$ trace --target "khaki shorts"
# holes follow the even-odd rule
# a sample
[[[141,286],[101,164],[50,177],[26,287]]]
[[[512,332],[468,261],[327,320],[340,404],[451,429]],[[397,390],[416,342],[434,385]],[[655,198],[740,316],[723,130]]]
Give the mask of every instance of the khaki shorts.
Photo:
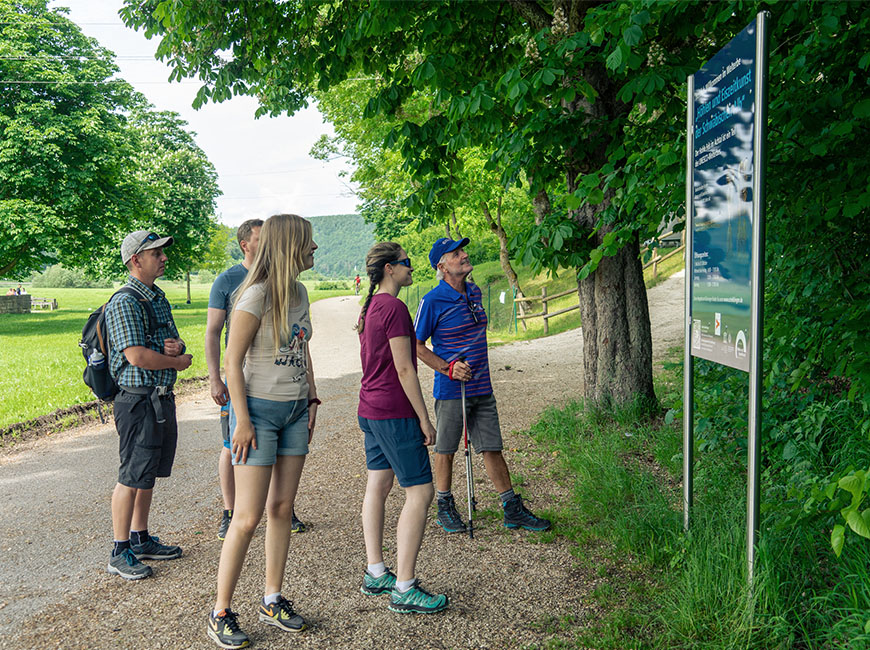
[[[477,454],[486,451],[501,451],[503,447],[496,402],[493,394],[481,396],[466,397],[466,413],[469,442]],[[464,448],[461,399],[435,400],[435,407],[437,437],[435,451],[440,454],[455,454],[461,443]]]

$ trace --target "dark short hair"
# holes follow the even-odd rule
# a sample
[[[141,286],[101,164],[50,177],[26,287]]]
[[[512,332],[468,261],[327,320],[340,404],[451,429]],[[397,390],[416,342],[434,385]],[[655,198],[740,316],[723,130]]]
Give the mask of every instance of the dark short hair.
[[[250,241],[253,229],[262,226],[264,222],[262,219],[250,219],[243,222],[238,228],[237,233],[237,238],[240,245],[242,241]]]

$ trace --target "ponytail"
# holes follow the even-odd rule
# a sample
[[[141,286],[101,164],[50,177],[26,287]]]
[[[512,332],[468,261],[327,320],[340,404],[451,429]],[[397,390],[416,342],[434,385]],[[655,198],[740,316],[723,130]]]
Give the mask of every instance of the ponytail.
[[[381,242],[372,247],[366,257],[366,272],[369,279],[369,291],[363,305],[359,319],[355,328],[360,335],[364,331],[365,317],[376,288],[383,279],[386,264],[394,262],[402,250],[401,245],[393,242]]]
[[[357,331],[360,335],[364,330],[365,316],[375,291],[376,283],[370,276],[370,280],[368,294],[364,302],[358,322],[356,326]]]

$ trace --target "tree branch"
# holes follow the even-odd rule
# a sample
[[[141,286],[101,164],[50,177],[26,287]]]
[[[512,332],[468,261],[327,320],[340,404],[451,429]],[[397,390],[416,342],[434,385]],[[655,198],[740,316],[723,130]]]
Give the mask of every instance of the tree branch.
[[[532,25],[534,32],[549,26],[552,20],[550,14],[537,2],[530,0],[507,0],[515,11]]]

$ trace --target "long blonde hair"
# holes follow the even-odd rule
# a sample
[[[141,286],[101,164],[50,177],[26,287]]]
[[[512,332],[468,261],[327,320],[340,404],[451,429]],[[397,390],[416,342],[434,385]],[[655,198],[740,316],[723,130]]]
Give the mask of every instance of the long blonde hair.
[[[278,214],[270,217],[264,222],[261,228],[257,254],[244,281],[234,294],[233,301],[234,306],[240,296],[253,285],[263,283],[265,291],[265,301],[273,323],[275,352],[290,339],[289,311],[300,303],[297,281],[298,276],[305,270],[304,258],[310,251],[313,239],[311,223],[296,214]],[[262,318],[268,317],[264,310]]]

